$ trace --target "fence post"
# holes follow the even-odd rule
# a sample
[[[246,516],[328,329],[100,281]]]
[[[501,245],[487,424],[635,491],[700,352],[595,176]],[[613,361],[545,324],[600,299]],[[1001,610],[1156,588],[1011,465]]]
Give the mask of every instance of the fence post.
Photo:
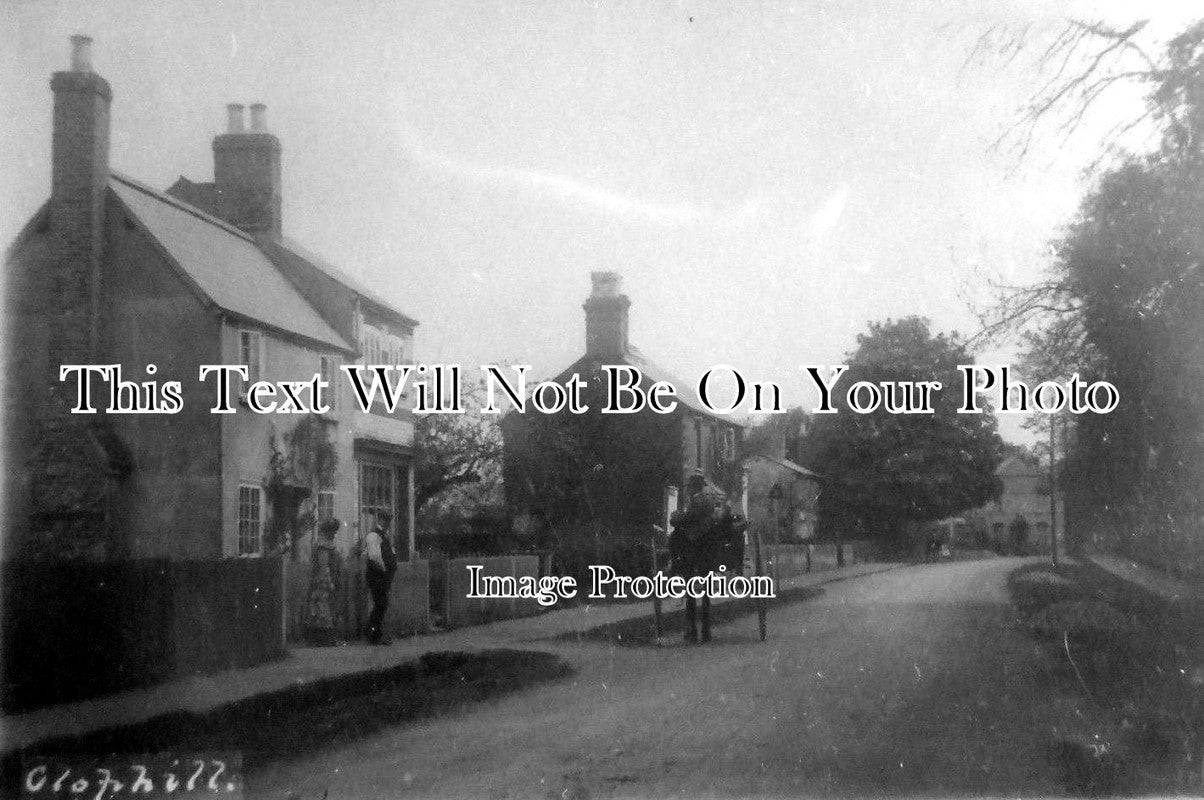
[[[653,596],[654,628],[656,640],[659,642],[662,636],[662,601],[660,596],[654,592]],[[656,547],[656,533],[654,528],[650,538],[650,547],[651,575],[655,576],[658,569]]]
[[[510,566],[510,576],[515,579],[516,586],[518,577],[516,556],[509,556]],[[518,618],[518,606],[517,591],[515,595],[511,597],[511,618]]]
[[[455,560],[451,558],[447,558],[445,562],[444,598],[445,616],[445,627],[450,630],[455,627],[453,613],[453,606],[451,600],[451,586]]]
[[[279,583],[280,615],[280,623],[279,639],[280,653],[288,653],[288,622],[289,618],[288,599],[288,579],[284,557],[280,556],[280,565],[276,572]]]
[[[760,640],[764,641],[767,633],[766,624],[766,613],[765,600],[758,596],[756,603],[758,615],[758,625]],[[759,531],[754,534],[755,572],[755,576],[761,576],[762,572],[762,562],[761,543]]]

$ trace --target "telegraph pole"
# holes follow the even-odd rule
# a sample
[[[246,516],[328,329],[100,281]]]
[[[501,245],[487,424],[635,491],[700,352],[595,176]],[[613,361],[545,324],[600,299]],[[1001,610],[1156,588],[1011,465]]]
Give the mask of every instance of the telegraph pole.
[[[1055,427],[1056,416],[1049,414],[1049,442],[1050,454],[1049,477],[1050,511],[1050,537],[1052,564],[1055,568],[1059,566],[1057,528],[1057,503],[1056,488]]]

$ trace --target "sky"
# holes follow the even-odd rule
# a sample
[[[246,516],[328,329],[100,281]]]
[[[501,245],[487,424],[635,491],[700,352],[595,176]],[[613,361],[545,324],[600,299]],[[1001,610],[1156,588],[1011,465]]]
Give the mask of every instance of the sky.
[[[714,364],[732,364],[746,379],[778,381],[787,405],[810,402],[802,366],[842,363],[869,321],[921,314],[939,331],[975,332],[967,300],[988,301],[990,275],[1014,282],[1034,281],[1049,262],[1050,243],[1073,217],[1109,127],[1140,109],[1141,94],[1123,89],[1105,97],[1075,136],[1041,133],[1025,158],[993,146],[1043,79],[1032,57],[1069,16],[1128,24],[1131,4],[1024,2],[402,2],[299,0],[176,2],[0,0],[0,93],[9,112],[0,123],[0,238],[6,245],[49,194],[50,73],[68,68],[70,34],[92,35],[94,66],[113,86],[111,165],[117,170],[164,190],[179,176],[212,181],[211,138],[224,130],[226,103],[266,103],[269,127],[283,142],[284,233],[363,280],[419,322],[415,358],[425,363],[521,363],[549,376],[584,352],[584,302],[593,270],[618,271],[631,302],[631,340],[688,384]],[[991,56],[966,63],[978,37],[988,30],[1024,31],[1031,48],[1010,62]],[[1173,34],[1191,18],[1189,3],[1142,3],[1151,37]],[[979,358],[1006,364],[1016,354],[1005,345]],[[1008,438],[1024,438],[1013,418],[1001,427]]]

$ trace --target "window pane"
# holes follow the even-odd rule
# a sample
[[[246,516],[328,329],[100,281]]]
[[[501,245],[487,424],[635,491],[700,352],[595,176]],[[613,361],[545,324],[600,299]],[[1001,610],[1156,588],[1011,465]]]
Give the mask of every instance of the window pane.
[[[325,401],[332,411],[336,410],[338,393],[337,389],[338,383],[336,379],[337,373],[337,363],[335,358],[330,356],[320,356],[320,362],[319,367],[321,379],[328,384],[325,394]]]
[[[394,495],[395,469],[389,466],[367,462],[361,463],[360,482],[360,510],[362,515],[369,515],[382,510],[395,514]]]
[[[240,363],[248,367],[248,384],[260,380],[261,366],[261,342],[259,333],[252,331],[240,331]]]
[[[319,491],[317,497],[317,518],[319,522],[331,519],[335,517],[335,493],[332,491]]]
[[[259,554],[261,547],[261,522],[262,518],[261,491],[258,487],[244,486],[239,488],[238,523],[238,555]]]

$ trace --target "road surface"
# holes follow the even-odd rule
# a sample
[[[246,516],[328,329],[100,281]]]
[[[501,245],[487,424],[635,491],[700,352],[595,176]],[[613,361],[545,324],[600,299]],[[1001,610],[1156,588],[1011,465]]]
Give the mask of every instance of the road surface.
[[[755,615],[719,627],[711,646],[611,647],[601,644],[540,644],[561,653],[579,670],[574,678],[480,705],[429,722],[406,726],[295,762],[273,765],[247,777],[251,796],[316,798],[421,797],[514,798],[881,796],[1051,795],[1064,792],[1046,755],[1051,739],[1075,726],[1075,702],[1049,679],[1051,666],[1012,617],[1004,582],[1017,559],[991,559],[910,567],[826,585],[823,596],[771,610],[769,640],[757,641]]]

